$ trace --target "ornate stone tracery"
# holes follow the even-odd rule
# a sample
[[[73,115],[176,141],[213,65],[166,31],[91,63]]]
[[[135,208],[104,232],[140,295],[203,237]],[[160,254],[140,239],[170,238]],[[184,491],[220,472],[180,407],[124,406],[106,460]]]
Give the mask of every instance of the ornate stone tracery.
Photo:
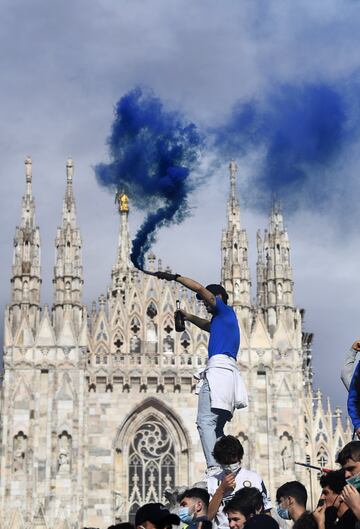
[[[148,502],[158,502],[162,500],[164,490],[169,487],[174,486],[176,482],[175,463],[175,452],[174,441],[165,427],[158,419],[150,415],[145,423],[138,428],[131,443],[129,451],[129,507],[130,517],[134,515],[139,505]]]

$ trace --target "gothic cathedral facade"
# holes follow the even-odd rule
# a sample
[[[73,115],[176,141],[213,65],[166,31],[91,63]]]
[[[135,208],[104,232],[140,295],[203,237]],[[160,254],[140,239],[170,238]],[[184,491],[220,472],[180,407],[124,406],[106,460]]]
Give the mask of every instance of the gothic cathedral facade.
[[[202,315],[204,310],[194,296],[172,284],[161,282],[136,270],[129,260],[131,242],[128,227],[129,206],[127,196],[119,196],[120,233],[116,260],[106,296],[100,296],[89,312],[83,301],[82,241],[77,222],[73,186],[73,162],[69,159],[66,166],[66,186],[61,223],[55,238],[56,256],[53,279],[54,299],[52,307],[41,306],[40,233],[35,221],[35,206],[32,190],[32,162],[28,157],[25,162],[26,190],[22,200],[21,221],[15,232],[13,265],[11,275],[11,300],[5,311],[3,359],[4,367],[0,398],[0,529],[41,528],[46,529],[94,527],[105,528],[117,521],[126,521],[143,502],[162,500],[165,488],[196,483],[204,473],[204,461],[195,422],[197,403],[193,373],[205,367],[207,356],[207,335],[199,329],[190,326],[181,334],[175,333],[173,316],[177,298],[186,310]],[[260,473],[274,497],[275,489],[286,480],[299,479],[311,490],[313,500],[318,490],[316,474],[296,465],[295,461],[324,465],[333,463],[335,454],[351,437],[350,425],[343,427],[340,409],[333,412],[329,402],[324,407],[320,391],[313,395],[311,351],[312,335],[303,329],[303,312],[294,305],[290,245],[280,209],[275,206],[271,211],[268,229],[257,235],[257,297],[252,301],[246,230],[241,225],[236,178],[237,166],[232,160],[229,167],[230,188],[227,210],[227,224],[221,239],[221,281],[227,290],[241,326],[241,349],[237,358],[249,392],[249,408],[237,412],[227,430],[241,440],[245,450],[244,465]],[[151,270],[161,269],[161,263],[150,253],[147,264]]]

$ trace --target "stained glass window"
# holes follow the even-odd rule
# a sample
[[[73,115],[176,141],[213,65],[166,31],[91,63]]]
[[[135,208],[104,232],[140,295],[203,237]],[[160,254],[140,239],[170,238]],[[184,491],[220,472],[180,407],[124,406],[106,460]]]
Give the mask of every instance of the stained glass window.
[[[155,416],[149,416],[145,422],[137,429],[130,444],[129,453],[129,481],[128,485],[129,499],[129,511],[130,521],[134,521],[135,513],[139,506],[149,502],[161,502],[163,497],[164,490],[168,487],[174,486],[175,482],[175,457],[174,442],[168,431],[160,421]]]

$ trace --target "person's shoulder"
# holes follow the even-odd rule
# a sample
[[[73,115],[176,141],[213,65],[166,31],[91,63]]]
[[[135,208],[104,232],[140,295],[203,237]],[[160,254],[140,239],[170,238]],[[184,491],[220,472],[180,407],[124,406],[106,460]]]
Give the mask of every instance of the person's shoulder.
[[[350,527],[354,527],[355,526],[355,522],[357,522],[357,518],[351,509],[349,507],[343,515],[339,520],[339,521],[342,519],[348,523],[353,522],[354,522],[354,525]]]
[[[262,482],[263,481],[260,475],[256,472],[242,467],[238,473],[236,477],[241,481],[242,481],[241,485],[245,487],[255,486],[255,482],[257,484]]]
[[[305,511],[298,519],[293,525],[293,529],[317,529],[317,523],[312,513],[308,511]]]
[[[252,470],[245,467],[242,467],[239,472],[239,473],[243,473],[241,474],[251,476],[254,478],[258,478],[258,479],[262,480],[261,476],[255,471]]]
[[[279,525],[275,519],[270,516],[266,514],[261,513],[253,516],[247,520],[244,526],[244,529],[253,529],[251,528],[258,529],[279,529]]]

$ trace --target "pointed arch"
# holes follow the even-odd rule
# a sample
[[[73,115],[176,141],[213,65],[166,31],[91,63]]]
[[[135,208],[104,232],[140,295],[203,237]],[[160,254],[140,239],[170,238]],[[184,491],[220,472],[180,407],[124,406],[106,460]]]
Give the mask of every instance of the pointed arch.
[[[100,317],[97,323],[96,328],[96,332],[94,333],[95,339],[98,342],[102,341],[107,342],[108,340],[108,326],[106,321],[104,317]]]
[[[11,513],[10,515],[9,522],[7,526],[3,525],[8,529],[25,529],[26,525],[25,525],[21,510],[19,508],[15,508]]]
[[[321,467],[327,467],[329,460],[329,454],[325,447],[322,445],[321,445],[318,450],[316,455],[316,459],[318,463]]]
[[[58,383],[58,389],[55,395],[55,401],[64,400],[71,401],[75,401],[77,397],[73,382],[69,373],[65,372],[61,378]]]
[[[115,467],[114,478],[114,490],[128,490],[128,497],[122,508],[124,517],[128,511],[132,520],[138,506],[150,501],[154,502],[161,501],[165,489],[179,482],[188,482],[188,474],[189,452],[191,445],[190,437],[181,420],[172,409],[156,398],[150,397],[134,408],[128,415],[118,429],[114,441],[114,463]]]
[[[28,402],[31,400],[33,400],[34,396],[27,382],[24,378],[24,377],[20,375],[19,379],[14,389],[12,396],[12,402],[17,401],[23,401]]]
[[[153,319],[158,315],[158,308],[156,303],[155,300],[152,299],[148,302],[146,310],[146,314],[148,318]]]
[[[169,313],[173,314],[175,310],[173,302],[172,296],[169,290],[168,291],[165,298],[165,299],[163,303],[162,310],[163,313],[169,312]]]

